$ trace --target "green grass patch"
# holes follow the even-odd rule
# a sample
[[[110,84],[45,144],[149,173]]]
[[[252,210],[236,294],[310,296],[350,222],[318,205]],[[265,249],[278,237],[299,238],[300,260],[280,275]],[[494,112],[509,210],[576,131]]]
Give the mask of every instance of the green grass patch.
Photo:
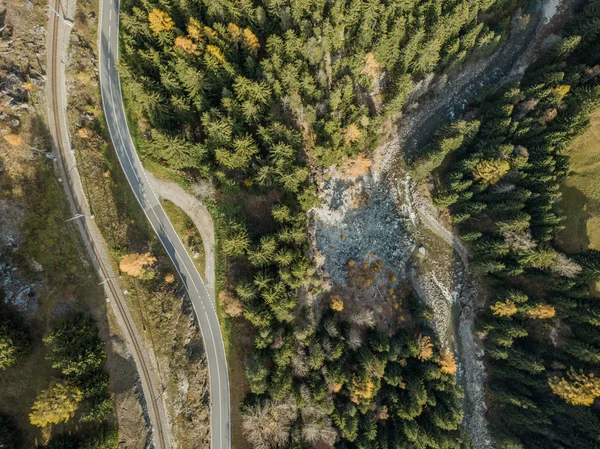
[[[585,133],[575,140],[568,153],[571,157],[571,173],[561,187],[562,197],[560,207],[565,218],[565,228],[557,237],[558,244],[567,252],[578,252],[590,248],[600,250],[600,110],[591,116],[591,122],[590,127]]]
[[[180,208],[170,201],[163,199],[162,205],[174,228],[192,258],[193,262],[203,279],[205,279],[205,252],[201,236],[190,217]]]

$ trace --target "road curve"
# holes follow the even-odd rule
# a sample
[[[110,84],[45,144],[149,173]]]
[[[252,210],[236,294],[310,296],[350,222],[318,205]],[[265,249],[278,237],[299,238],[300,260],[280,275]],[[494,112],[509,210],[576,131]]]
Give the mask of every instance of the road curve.
[[[109,258],[105,243],[95,222],[89,218],[91,214],[90,207],[85,195],[77,165],[75,154],[72,150],[66,114],[66,100],[65,67],[62,58],[68,48],[71,20],[64,20],[67,13],[65,4],[58,0],[51,0],[49,15],[47,38],[47,73],[48,123],[56,155],[57,167],[63,181],[63,186],[73,214],[81,217],[70,221],[77,226],[85,246],[104,286],[104,289],[136,367],[146,404],[146,408],[152,429],[152,437],[155,449],[167,449],[171,447],[171,442],[168,419],[164,402],[160,400],[161,393],[145,349],[131,315],[122,291],[119,286]]]
[[[101,0],[99,31],[99,65],[101,93],[107,124],[116,153],[128,181],[145,214],[172,261],[186,288],[194,309],[199,326],[203,336],[209,371],[211,410],[211,449],[231,449],[230,417],[230,397],[228,371],[225,351],[214,300],[209,293],[193,262],[170,222],[149,182],[137,153],[128,128],[122,97],[120,81],[115,65],[118,56],[119,12],[119,0]]]

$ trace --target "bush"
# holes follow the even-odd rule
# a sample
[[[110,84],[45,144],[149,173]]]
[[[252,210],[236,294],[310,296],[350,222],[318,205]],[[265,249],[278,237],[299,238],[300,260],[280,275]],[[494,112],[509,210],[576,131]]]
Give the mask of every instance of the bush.
[[[29,331],[22,318],[3,303],[0,297],[0,370],[6,369],[13,365],[28,352],[30,344],[29,337]]]

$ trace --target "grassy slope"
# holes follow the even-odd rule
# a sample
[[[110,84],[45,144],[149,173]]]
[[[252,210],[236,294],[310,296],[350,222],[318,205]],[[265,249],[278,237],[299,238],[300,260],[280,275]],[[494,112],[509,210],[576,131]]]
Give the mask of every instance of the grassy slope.
[[[560,205],[565,216],[565,230],[561,232],[557,239],[560,246],[567,252],[578,252],[590,248],[600,250],[600,109],[592,115],[590,129],[575,141],[570,150],[572,169],[571,173],[561,188],[562,198]]]
[[[196,268],[204,280],[205,276],[205,254],[201,236],[191,219],[184,211],[173,203],[167,200],[163,200],[162,205],[180,239],[184,242],[185,246],[193,261]]]
[[[0,410],[15,417],[17,423],[25,435],[25,447],[33,447],[35,442],[41,441],[42,431],[29,424],[28,415],[33,402],[40,391],[49,387],[53,378],[59,375],[58,370],[53,370],[46,358],[46,350],[41,339],[47,333],[58,310],[77,309],[93,313],[96,317],[101,319],[100,328],[105,330],[106,313],[102,291],[98,286],[94,270],[86,255],[76,227],[71,224],[65,224],[64,220],[70,217],[70,211],[60,185],[47,165],[42,161],[37,167],[36,179],[28,185],[27,213],[22,223],[23,244],[13,259],[19,266],[18,274],[26,279],[38,277],[27,268],[27,261],[33,259],[43,266],[42,277],[46,281],[39,292],[39,307],[28,321],[31,327],[32,351],[26,359],[0,374]],[[57,431],[77,428],[77,422],[73,421],[52,430]]]

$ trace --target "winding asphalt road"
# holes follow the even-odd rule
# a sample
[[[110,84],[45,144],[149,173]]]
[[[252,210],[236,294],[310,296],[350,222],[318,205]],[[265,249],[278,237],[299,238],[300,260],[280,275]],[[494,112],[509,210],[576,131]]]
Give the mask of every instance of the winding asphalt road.
[[[203,336],[208,364],[210,384],[211,416],[211,449],[227,449],[231,448],[230,415],[230,397],[228,373],[225,350],[218,319],[215,304],[186,249],[175,231],[150,184],[137,153],[129,131],[123,104],[120,81],[115,65],[118,57],[119,13],[119,0],[100,0],[99,68],[102,99],[106,118],[113,145],[123,170],[132,189],[145,214],[176,268],[188,292]]]

